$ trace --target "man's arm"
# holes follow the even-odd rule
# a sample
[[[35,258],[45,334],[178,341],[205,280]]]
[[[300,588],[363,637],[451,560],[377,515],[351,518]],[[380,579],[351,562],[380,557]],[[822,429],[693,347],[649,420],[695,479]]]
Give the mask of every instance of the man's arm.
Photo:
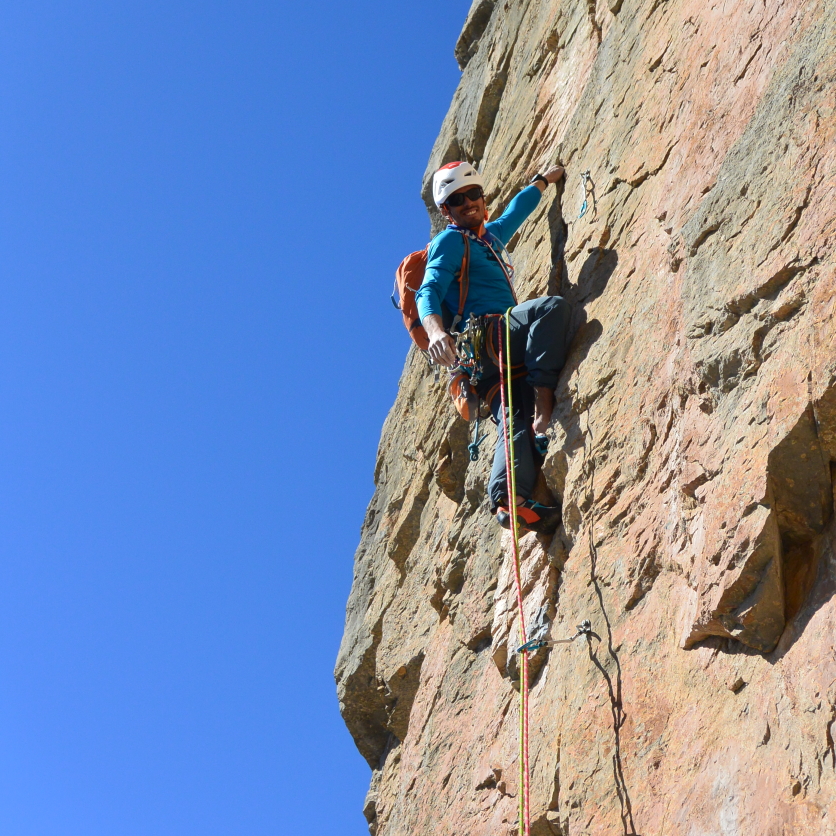
[[[430,342],[428,350],[431,360],[435,363],[450,367],[456,363],[455,342],[444,328],[441,312],[441,306],[450,286],[455,280],[455,275],[461,266],[464,250],[463,237],[458,233],[442,232],[433,242],[430,247],[427,269],[421,286],[416,294],[418,312]]]
[[[535,183],[525,188],[513,198],[504,212],[498,219],[487,224],[488,231],[506,245],[523,223],[539,204],[540,198],[547,185],[538,179]],[[564,169],[560,166],[553,166],[543,176],[551,184],[556,182],[564,176]]]

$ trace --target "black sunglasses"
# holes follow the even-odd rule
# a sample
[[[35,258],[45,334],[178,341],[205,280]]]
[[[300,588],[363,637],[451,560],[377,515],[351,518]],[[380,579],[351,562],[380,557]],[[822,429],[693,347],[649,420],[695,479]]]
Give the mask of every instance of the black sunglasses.
[[[463,205],[466,198],[473,202],[478,200],[483,197],[483,191],[481,187],[475,186],[467,191],[454,193],[447,198],[446,203],[450,206],[455,208]]]

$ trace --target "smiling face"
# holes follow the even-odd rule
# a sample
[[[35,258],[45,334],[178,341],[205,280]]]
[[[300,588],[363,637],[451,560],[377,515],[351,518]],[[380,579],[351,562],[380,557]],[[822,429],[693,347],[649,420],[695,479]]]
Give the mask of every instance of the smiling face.
[[[477,230],[485,220],[486,211],[484,195],[474,201],[465,196],[464,203],[458,206],[452,206],[448,203],[443,204],[440,208],[443,215],[452,223],[463,228]],[[456,195],[464,194],[474,188],[473,186],[466,186],[452,193]]]

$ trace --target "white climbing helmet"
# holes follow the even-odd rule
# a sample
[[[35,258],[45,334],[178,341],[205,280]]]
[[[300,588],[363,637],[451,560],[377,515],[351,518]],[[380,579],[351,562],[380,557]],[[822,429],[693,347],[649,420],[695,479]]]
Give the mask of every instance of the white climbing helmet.
[[[470,164],[466,162],[451,162],[437,170],[433,177],[433,198],[438,207],[445,203],[450,194],[464,187],[471,186],[484,186],[482,179],[478,171]]]

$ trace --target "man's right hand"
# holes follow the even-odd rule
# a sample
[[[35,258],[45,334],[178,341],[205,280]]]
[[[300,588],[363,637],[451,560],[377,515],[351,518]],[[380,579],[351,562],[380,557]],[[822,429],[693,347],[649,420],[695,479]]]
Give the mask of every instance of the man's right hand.
[[[457,360],[454,339],[444,330],[442,318],[438,315],[430,314],[422,322],[429,339],[428,352],[433,363],[450,368],[456,365]]]

